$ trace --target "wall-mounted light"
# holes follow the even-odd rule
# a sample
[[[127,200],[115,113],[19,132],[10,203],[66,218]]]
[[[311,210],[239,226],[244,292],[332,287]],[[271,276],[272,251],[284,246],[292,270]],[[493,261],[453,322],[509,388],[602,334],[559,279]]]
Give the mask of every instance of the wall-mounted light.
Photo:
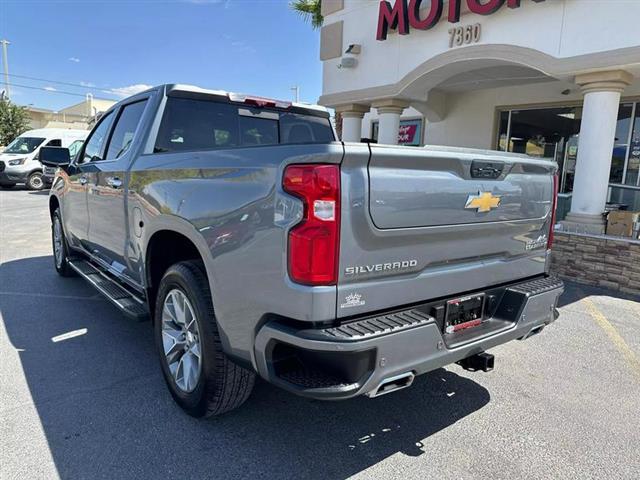
[[[359,44],[350,44],[344,53],[347,54],[357,55],[361,53],[361,45]]]

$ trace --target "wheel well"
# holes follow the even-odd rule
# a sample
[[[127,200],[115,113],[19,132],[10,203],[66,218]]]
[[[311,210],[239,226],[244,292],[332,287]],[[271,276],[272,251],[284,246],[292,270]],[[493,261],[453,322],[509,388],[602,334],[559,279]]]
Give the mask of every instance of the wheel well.
[[[59,201],[57,197],[53,196],[52,195],[49,199],[49,207],[50,217],[53,218],[53,214],[55,210],[59,208]]]
[[[181,261],[192,260],[203,260],[196,246],[185,236],[174,231],[160,231],[153,234],[147,246],[145,259],[147,287],[147,296],[152,319],[153,321],[155,306],[155,298],[158,286],[164,274],[170,266]]]

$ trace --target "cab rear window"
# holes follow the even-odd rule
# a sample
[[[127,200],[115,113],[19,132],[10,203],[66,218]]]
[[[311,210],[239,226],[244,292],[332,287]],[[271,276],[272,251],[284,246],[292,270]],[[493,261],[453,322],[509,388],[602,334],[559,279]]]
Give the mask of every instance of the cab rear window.
[[[197,99],[170,97],[167,102],[156,141],[155,152],[174,152],[226,148],[275,145],[282,144],[328,143],[334,140],[333,132],[328,118],[289,112]]]

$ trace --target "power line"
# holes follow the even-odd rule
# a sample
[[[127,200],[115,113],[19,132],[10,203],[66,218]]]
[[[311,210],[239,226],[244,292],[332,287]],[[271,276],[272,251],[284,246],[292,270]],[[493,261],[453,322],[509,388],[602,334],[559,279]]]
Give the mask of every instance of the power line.
[[[34,90],[38,90],[53,94],[60,94],[76,96],[86,98],[86,94],[57,90],[58,89],[53,90],[42,87],[24,85],[13,83],[12,86],[17,87],[30,89]],[[111,98],[110,100],[116,101],[116,99]]]
[[[22,75],[13,74],[9,74],[10,77],[39,81],[56,84],[70,86],[87,89],[100,90],[94,86],[73,83],[41,78]]]

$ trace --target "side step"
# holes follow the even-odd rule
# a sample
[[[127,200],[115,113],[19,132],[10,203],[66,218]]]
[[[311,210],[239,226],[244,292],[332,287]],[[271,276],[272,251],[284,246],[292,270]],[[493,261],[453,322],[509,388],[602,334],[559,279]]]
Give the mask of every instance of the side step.
[[[115,280],[85,259],[70,259],[69,262],[70,267],[86,280],[126,315],[139,321],[141,321],[149,319],[149,313],[145,301],[137,296]]]

